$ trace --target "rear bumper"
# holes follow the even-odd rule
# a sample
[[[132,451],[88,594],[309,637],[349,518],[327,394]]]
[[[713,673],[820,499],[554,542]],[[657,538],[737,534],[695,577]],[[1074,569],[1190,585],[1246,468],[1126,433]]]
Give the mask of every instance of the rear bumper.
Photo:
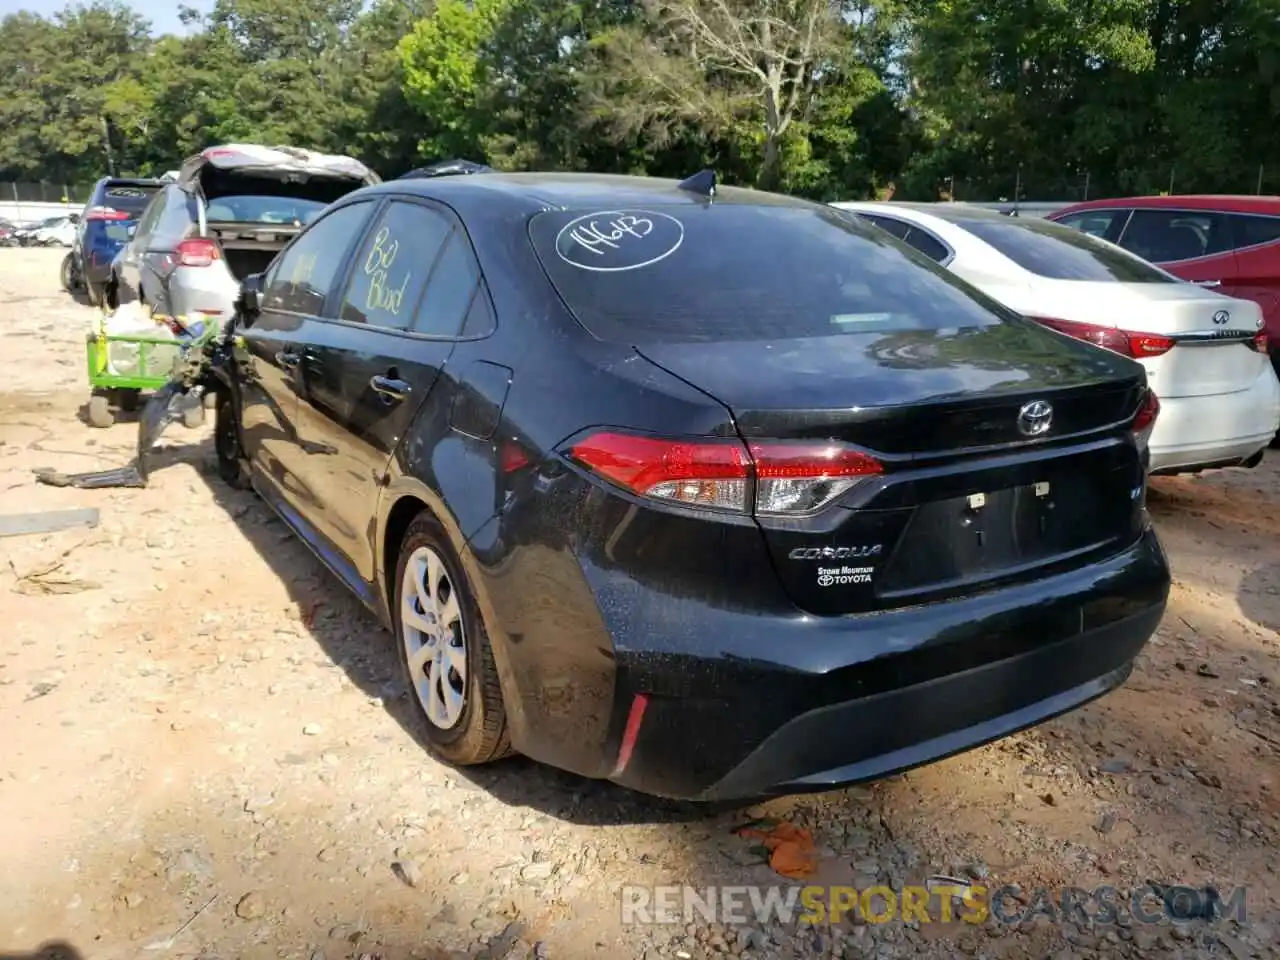
[[[705,642],[723,651],[717,656],[681,656],[658,637],[651,652],[619,651],[611,759],[617,756],[638,694],[646,704],[626,767],[610,779],[638,791],[685,799],[724,801],[823,789],[881,777],[976,747],[1084,704],[1121,684],[1163,614],[1169,590],[1169,570],[1153,531],[1149,529],[1133,546],[1108,560],[1075,571],[957,601],[861,617],[757,617],[754,622],[703,623]],[[646,616],[632,603],[629,615]]]
[[[1269,364],[1247,390],[1206,397],[1161,398],[1161,411],[1150,443],[1151,473],[1172,473],[1207,467],[1228,466],[1240,463],[1267,447],[1280,427],[1280,382]]]
[[[200,312],[229,317],[234,310],[234,304],[239,292],[239,286],[225,267],[216,264],[210,267],[177,267],[169,277],[164,295],[167,300],[165,308],[175,316],[187,316]]]

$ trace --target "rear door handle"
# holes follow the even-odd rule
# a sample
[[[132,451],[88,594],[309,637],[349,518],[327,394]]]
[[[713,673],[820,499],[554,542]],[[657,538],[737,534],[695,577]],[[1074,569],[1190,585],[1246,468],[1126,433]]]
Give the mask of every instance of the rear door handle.
[[[396,402],[404,399],[411,391],[410,383],[392,376],[376,375],[370,379],[370,387],[386,402]]]
[[[299,354],[289,351],[282,351],[275,354],[275,360],[282,368],[293,370],[299,365],[301,358]]]

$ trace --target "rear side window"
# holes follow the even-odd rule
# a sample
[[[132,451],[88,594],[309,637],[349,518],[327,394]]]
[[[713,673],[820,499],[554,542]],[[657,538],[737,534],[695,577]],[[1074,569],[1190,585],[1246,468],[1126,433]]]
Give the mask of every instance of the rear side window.
[[[1135,256],[1099,239],[1065,226],[1034,218],[978,218],[954,220],[956,225],[981,239],[1018,265],[1041,278],[1066,280],[1139,283],[1180,283],[1178,279]]]
[[[1232,246],[1226,216],[1212,211],[1185,211],[1158,209],[1135,209],[1119,239],[1120,246],[1153,263],[1171,263],[1229,252]]]
[[[906,238],[907,243],[934,261],[940,263],[947,259],[951,252],[939,239],[913,225]]]
[[[905,239],[910,228],[907,223],[893,218],[872,214],[862,214],[865,218],[892,235],[901,240]]]
[[[1231,215],[1229,216],[1236,249],[1274,242],[1280,239],[1280,217],[1253,215]]]
[[[372,208],[371,202],[363,201],[339,208],[318,221],[296,239],[273,263],[264,282],[263,308],[307,315],[320,315],[326,302],[341,280],[340,271],[354,239],[360,235]]]
[[[1000,323],[1009,313],[950,274],[920,260],[874,228],[837,209],[792,205],[718,203],[710,205],[656,205],[642,209],[547,211],[530,221],[530,240],[555,289],[583,326],[599,338],[621,342],[704,342],[785,339],[920,329],[969,328]]]

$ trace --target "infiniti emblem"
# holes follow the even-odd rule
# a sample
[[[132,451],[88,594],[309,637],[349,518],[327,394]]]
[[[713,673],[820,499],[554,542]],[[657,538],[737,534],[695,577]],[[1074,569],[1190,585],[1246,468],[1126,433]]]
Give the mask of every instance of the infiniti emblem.
[[[1229,312],[1225,310],[1219,310],[1212,315],[1212,322],[1216,325],[1224,325],[1228,323],[1230,318]]]
[[[1020,433],[1025,436],[1030,437],[1040,436],[1048,432],[1052,423],[1053,410],[1051,405],[1045,400],[1035,400],[1023,405],[1019,411],[1017,419],[1017,426]]]

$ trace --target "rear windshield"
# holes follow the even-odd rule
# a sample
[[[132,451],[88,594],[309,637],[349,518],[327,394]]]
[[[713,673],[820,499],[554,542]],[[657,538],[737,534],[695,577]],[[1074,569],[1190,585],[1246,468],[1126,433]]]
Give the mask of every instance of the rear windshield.
[[[106,184],[101,205],[132,214],[136,217],[141,214],[154,194],[160,189],[160,185],[116,184]]]
[[[241,195],[217,196],[208,201],[206,216],[209,222],[224,222],[305,225],[327,208],[325,203],[307,199],[273,196]]]
[[[1049,279],[1137,283],[1178,283],[1182,281],[1130,253],[1078,230],[1036,218],[1017,219],[973,218],[953,220],[956,225],[986,242],[1008,258],[1035,275]]]
[[[557,291],[581,323],[598,338],[628,343],[782,339],[923,329],[971,328],[995,324],[1010,314],[916,252],[894,242],[884,232],[830,207],[727,204],[675,205],[603,211],[551,211],[536,215],[529,225],[533,248]]]

